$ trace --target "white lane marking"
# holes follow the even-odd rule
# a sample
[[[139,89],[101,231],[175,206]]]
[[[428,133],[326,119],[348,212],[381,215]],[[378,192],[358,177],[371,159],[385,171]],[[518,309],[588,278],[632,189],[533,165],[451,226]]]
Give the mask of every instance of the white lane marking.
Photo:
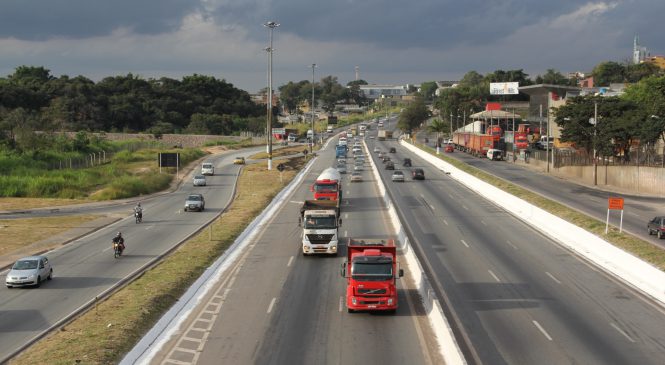
[[[631,211],[628,212],[626,213],[634,216],[639,217],[639,215],[633,212],[629,212]]]
[[[549,341],[552,341],[552,339],[550,335],[545,330],[537,321],[533,320],[533,324],[538,328]]]
[[[501,282],[497,275],[496,275],[490,270],[488,270],[489,274],[498,282]]]
[[[487,226],[486,222],[484,222],[484,220],[479,221],[484,225]]]
[[[443,218],[443,223],[446,225],[448,225],[448,222],[444,219]]]
[[[561,284],[561,281],[560,281],[550,273],[549,272],[545,272],[546,274],[547,275],[554,281],[558,284]]]
[[[298,201],[292,200],[290,201],[289,202],[289,203],[302,204],[304,203],[302,201]]]
[[[287,267],[291,266],[292,263],[294,259],[294,256],[291,256],[289,259],[288,264],[287,262]]]
[[[345,230],[344,232],[344,236],[347,237],[348,237],[348,231]]]
[[[634,340],[626,333],[615,324],[614,323],[610,323],[611,326],[617,331],[630,341],[630,342],[635,343],[635,340]]]
[[[112,249],[112,247],[108,247],[101,252],[105,252],[108,251]]]
[[[339,312],[342,312],[343,311],[344,301],[344,297],[342,296],[340,296],[339,305]]]
[[[425,199],[424,194],[420,193],[422,194],[420,194],[421,198]]]
[[[267,313],[270,313],[272,310],[275,304],[276,300],[275,296],[271,301],[267,310]]]
[[[466,205],[462,205],[462,206],[465,210],[469,210],[467,206]]]
[[[428,203],[428,206],[433,210],[437,209],[432,205]]]
[[[463,244],[468,248],[470,248],[470,246],[463,240],[461,240],[462,245]]]
[[[149,225],[151,226],[147,226],[145,229],[145,230],[149,230],[154,228],[156,226],[153,225]]]
[[[509,240],[506,241],[508,245],[510,245],[513,249],[517,250],[518,248]]]
[[[347,219],[348,219],[348,213],[345,213],[344,218]]]

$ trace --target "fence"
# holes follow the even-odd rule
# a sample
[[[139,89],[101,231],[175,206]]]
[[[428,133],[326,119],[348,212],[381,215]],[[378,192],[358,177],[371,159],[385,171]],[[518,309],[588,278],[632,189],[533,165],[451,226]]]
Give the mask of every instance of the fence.
[[[83,156],[59,160],[49,163],[47,167],[49,170],[66,169],[79,169],[88,168],[104,164],[110,161],[115,154],[122,151],[128,151],[133,152],[140,149],[151,148],[156,148],[163,147],[163,143],[156,141],[137,141],[135,142],[127,143],[118,148],[113,150],[94,152]]]

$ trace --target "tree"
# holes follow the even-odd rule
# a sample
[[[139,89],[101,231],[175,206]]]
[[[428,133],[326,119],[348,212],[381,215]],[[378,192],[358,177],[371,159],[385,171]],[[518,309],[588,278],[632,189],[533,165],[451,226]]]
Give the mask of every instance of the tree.
[[[367,105],[369,104],[369,99],[361,92],[360,87],[362,85],[367,85],[368,83],[364,80],[355,80],[347,83],[348,90],[348,94],[351,100],[356,104],[360,106]]]
[[[462,78],[459,83],[459,86],[465,86],[467,87],[478,86],[484,83],[484,76],[475,71],[468,71]]]
[[[431,133],[436,133],[437,137],[437,144],[440,143],[440,138],[442,134],[449,133],[451,129],[451,127],[450,123],[440,119],[433,119],[429,124],[427,127],[427,131]]]
[[[639,64],[629,65],[625,67],[624,75],[625,77],[625,81],[629,83],[634,83],[638,82],[643,79],[648,77],[662,75],[663,73],[659,67],[653,64],[649,63],[641,63]]]
[[[564,85],[569,85],[571,81],[558,71],[553,69],[548,69],[545,74],[541,76],[539,75],[536,79],[536,83],[539,84]]]
[[[435,93],[438,88],[437,82],[433,81],[429,81],[431,82],[425,82],[421,84],[420,88],[420,92],[423,96],[426,101],[431,101],[433,98]]]
[[[413,129],[417,128],[431,116],[425,104],[424,99],[421,94],[416,94],[416,98],[412,103],[408,105],[400,115],[397,125],[399,129],[407,133],[411,133]]]
[[[617,62],[608,61],[610,62],[602,62],[593,68],[592,74],[594,78],[594,84],[601,86],[609,86],[610,83],[620,83],[624,81],[625,77],[624,78],[625,67]]]
[[[320,99],[322,102],[322,107],[326,112],[331,113],[333,112],[338,101],[344,98],[346,93],[346,89],[337,82],[337,77],[331,76],[327,76],[322,78],[320,82],[321,91],[320,92]]]
[[[644,120],[639,124],[639,137],[641,143],[655,143],[660,137],[665,143],[665,75],[658,77],[648,77],[635,84],[628,87],[622,97],[637,104],[644,113]]]

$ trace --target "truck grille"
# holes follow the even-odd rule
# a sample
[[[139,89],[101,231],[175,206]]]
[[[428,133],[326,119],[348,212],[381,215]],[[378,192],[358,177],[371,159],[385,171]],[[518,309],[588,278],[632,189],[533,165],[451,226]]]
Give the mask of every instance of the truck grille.
[[[312,244],[326,244],[330,243],[331,239],[333,238],[333,234],[307,234],[308,241]]]
[[[385,294],[386,294],[387,290],[385,288],[381,289],[366,289],[361,288],[357,289],[358,294],[376,295]]]
[[[386,305],[386,303],[385,301],[375,300],[360,300],[359,303],[361,305]]]

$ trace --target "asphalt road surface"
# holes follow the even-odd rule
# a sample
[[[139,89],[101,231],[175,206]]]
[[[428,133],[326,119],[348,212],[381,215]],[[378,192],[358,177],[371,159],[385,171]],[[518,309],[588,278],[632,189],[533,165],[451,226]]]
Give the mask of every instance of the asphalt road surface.
[[[208,185],[204,187],[193,187],[189,178],[178,190],[143,203],[144,211],[143,223],[136,224],[131,213],[131,207],[125,206],[128,216],[120,221],[47,254],[54,268],[54,278],[39,288],[3,288],[0,297],[0,363],[7,356],[39,335],[86,303],[92,300],[155,258],[166,252],[216,216],[230,200],[240,166],[231,164],[235,155],[226,155],[209,158],[215,165],[215,176],[208,176]],[[194,192],[203,194],[206,200],[205,212],[183,212],[184,202],[187,195]],[[127,247],[122,257],[118,259],[113,258],[111,240],[119,230],[123,233]],[[80,207],[77,212],[85,212],[86,208]],[[0,278],[4,282],[6,271]],[[244,151],[248,154],[258,149]],[[91,212],[101,208],[91,207]],[[198,167],[193,173],[201,172]]]

